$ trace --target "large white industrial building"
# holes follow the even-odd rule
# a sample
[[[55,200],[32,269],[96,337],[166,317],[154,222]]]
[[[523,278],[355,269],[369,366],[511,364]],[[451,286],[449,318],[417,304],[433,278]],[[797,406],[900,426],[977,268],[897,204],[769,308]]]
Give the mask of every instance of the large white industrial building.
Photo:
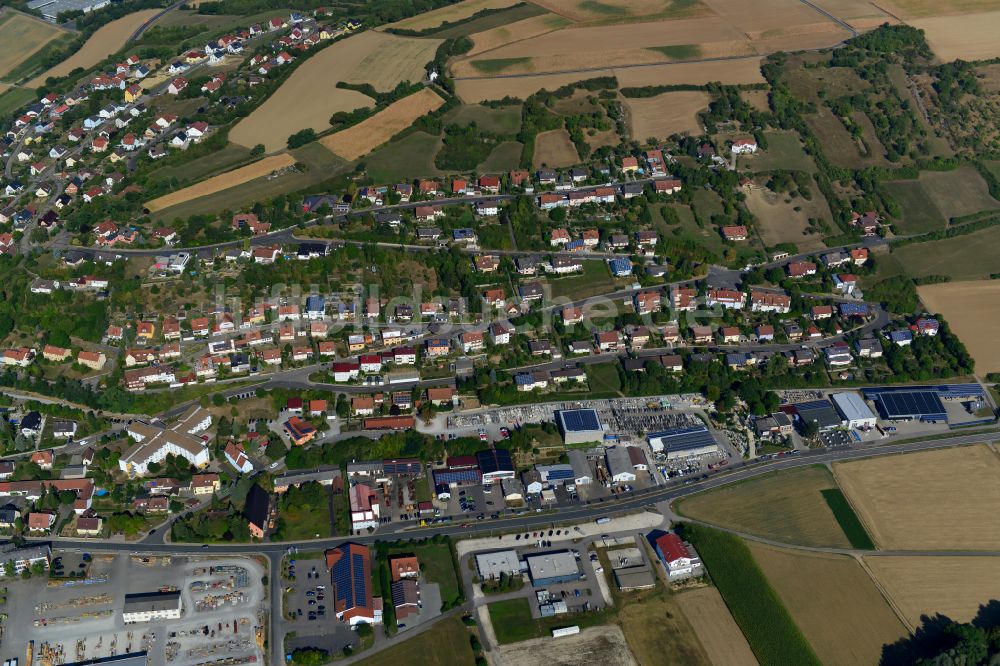
[[[851,392],[844,392],[831,395],[834,405],[848,428],[874,428],[876,424],[876,416],[859,394]]]

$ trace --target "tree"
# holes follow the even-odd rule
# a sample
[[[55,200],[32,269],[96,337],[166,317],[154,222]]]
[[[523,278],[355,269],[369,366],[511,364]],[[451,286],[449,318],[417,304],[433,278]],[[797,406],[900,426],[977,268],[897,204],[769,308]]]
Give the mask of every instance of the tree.
[[[326,650],[315,648],[299,648],[292,651],[291,655],[293,663],[302,666],[320,666],[330,661],[330,653]],[[360,634],[360,624],[359,626],[359,636]]]
[[[310,128],[301,130],[288,137],[287,144],[289,149],[294,149],[315,141],[317,138],[316,132]]]

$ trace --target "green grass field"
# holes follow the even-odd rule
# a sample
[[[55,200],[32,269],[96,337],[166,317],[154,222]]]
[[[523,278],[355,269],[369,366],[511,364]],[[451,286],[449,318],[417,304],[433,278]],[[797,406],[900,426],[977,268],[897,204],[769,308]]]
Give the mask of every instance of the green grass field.
[[[417,556],[422,569],[429,582],[439,583],[442,603],[455,603],[460,597],[460,589],[457,575],[453,563],[450,546],[446,543],[424,543],[417,545],[400,545],[391,547],[388,554],[411,553]]]
[[[949,219],[983,211],[1000,208],[1000,203],[990,196],[986,183],[975,168],[967,165],[953,171],[923,172],[917,179],[886,182],[885,187],[902,208],[902,217],[897,223],[902,234],[922,233],[942,228],[947,225]]]
[[[752,157],[739,157],[739,166],[747,168],[755,173],[776,170],[785,170],[804,171],[815,174],[817,167],[811,157],[805,153],[796,133],[788,131],[769,131],[764,133],[767,143],[767,148],[762,150]]]
[[[395,141],[384,147],[373,152],[363,159],[368,173],[375,182],[392,182],[407,181],[417,177],[431,177],[443,174],[434,166],[434,157],[440,148],[440,138],[423,132],[413,132],[399,141]]]
[[[451,617],[437,623],[430,629],[413,638],[386,649],[359,662],[359,666],[392,666],[415,661],[415,656],[420,655],[416,660],[422,665],[431,666],[473,666],[475,661],[470,642],[470,632],[458,617]]]
[[[316,141],[289,152],[296,160],[305,164],[311,169],[319,171],[338,171],[346,166],[347,163],[341,158],[330,151],[321,144]]]
[[[13,88],[0,95],[0,115],[8,115],[36,98],[35,91],[28,88]]]
[[[772,587],[742,540],[730,534],[698,525],[684,524],[683,537],[694,545],[703,560],[712,579],[744,634],[761,665],[794,664],[801,666],[821,663]]]
[[[936,241],[910,244],[894,249],[892,255],[912,278],[933,275],[946,275],[957,281],[962,280],[988,279],[991,274],[1000,273],[1000,255],[995,249],[1000,243],[1000,226],[994,226],[969,234]]]
[[[474,121],[481,130],[501,135],[516,135],[521,126],[521,111],[522,107],[520,104],[493,108],[477,104],[460,106],[446,114],[445,121],[464,127]]]
[[[648,50],[657,52],[672,60],[687,60],[699,57],[702,53],[700,45],[696,44],[680,44],[655,47],[649,47]]]
[[[586,298],[615,291],[619,284],[611,274],[606,262],[602,260],[585,260],[583,264],[583,272],[577,274],[550,280],[553,297],[570,297],[576,299]]]
[[[522,144],[515,141],[507,141],[496,146],[484,162],[477,166],[476,171],[479,173],[501,173],[510,171],[518,167],[522,150]]]
[[[860,520],[847,500],[840,488],[820,490],[821,494],[833,513],[844,532],[854,548],[868,550],[874,550],[875,546]]]
[[[611,362],[599,364],[587,365],[586,370],[587,380],[591,390],[597,392],[616,392],[621,390],[621,384],[617,362]]]
[[[528,598],[517,598],[488,604],[488,610],[497,640],[501,645],[518,642],[544,636],[551,636],[551,629],[576,625],[582,629],[608,623],[613,617],[612,611],[595,611],[537,619],[532,618]]]
[[[149,176],[152,181],[160,181],[175,178],[182,183],[195,182],[223,172],[231,170],[243,164],[251,162],[250,149],[229,142],[226,147],[207,156],[176,166],[170,165],[159,167],[150,172]]]
[[[452,25],[442,27],[426,34],[424,36],[442,39],[451,39],[469,35],[499,27],[546,13],[547,10],[532,3],[528,2],[517,5],[480,17],[476,17],[456,22]]]
[[[516,66],[530,62],[531,57],[516,57],[512,58],[474,60],[470,63],[475,69],[484,74],[495,74]]]

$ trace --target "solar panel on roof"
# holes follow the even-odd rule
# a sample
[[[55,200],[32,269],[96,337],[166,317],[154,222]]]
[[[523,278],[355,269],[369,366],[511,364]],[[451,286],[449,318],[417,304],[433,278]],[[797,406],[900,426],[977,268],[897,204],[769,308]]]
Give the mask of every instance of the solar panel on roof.
[[[653,433],[648,436],[649,440],[659,439],[666,451],[679,451],[716,445],[715,437],[703,426],[691,426],[693,427],[679,428]]]
[[[579,410],[564,410],[559,413],[565,430],[570,431],[578,431],[597,430],[601,429],[599,420],[596,411],[591,409],[583,409]]]

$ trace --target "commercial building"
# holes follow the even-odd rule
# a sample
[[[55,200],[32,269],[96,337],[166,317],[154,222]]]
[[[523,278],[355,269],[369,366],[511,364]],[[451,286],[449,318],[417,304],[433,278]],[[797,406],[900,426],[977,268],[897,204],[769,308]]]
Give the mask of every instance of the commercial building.
[[[590,442],[602,442],[604,435],[604,429],[600,421],[596,410],[591,409],[558,410],[555,415],[557,424],[566,444],[578,444]]]
[[[180,591],[158,591],[146,593],[130,594],[125,595],[123,611],[123,622],[127,624],[163,620],[180,619],[182,614],[182,604]]]
[[[375,491],[367,485],[358,483],[348,490],[351,515],[352,529],[359,530],[377,527],[380,516],[380,505]]]
[[[572,482],[574,478],[574,470],[572,465],[568,464],[555,464],[553,465],[536,465],[535,469],[538,473],[542,482],[554,484],[561,484],[565,482]]]
[[[832,394],[831,398],[837,410],[848,428],[874,428],[876,424],[876,416],[866,403],[858,394],[851,392]]]
[[[710,431],[703,424],[691,427],[671,429],[648,434],[648,441],[653,452],[665,452],[668,459],[691,457],[715,453],[719,451],[718,444]]]
[[[502,574],[514,576],[520,574],[520,563],[516,552],[511,550],[483,553],[476,554],[476,564],[479,577],[483,580],[490,580],[499,579]]]
[[[346,543],[326,551],[326,562],[330,571],[334,597],[334,608],[337,619],[349,622],[352,626],[361,623],[377,624],[382,622],[381,599],[372,598],[371,583],[371,560],[370,551],[367,546],[354,543]]]
[[[47,545],[18,547],[13,544],[7,544],[0,551],[0,573],[5,576],[12,576],[19,575],[36,564],[40,564],[48,569],[52,552]]]
[[[632,482],[636,480],[635,470],[629,452],[630,447],[618,446],[606,448],[605,454],[608,471],[612,482],[618,484]]]
[[[896,389],[888,388],[864,390],[865,397],[873,401],[881,417],[886,420],[893,421],[918,420],[926,422],[947,422],[947,414],[937,388],[931,387],[925,389]]]
[[[591,483],[593,478],[593,473],[589,462],[585,452],[578,449],[573,449],[568,452],[569,463],[573,470],[573,483],[577,485],[585,485]]]
[[[666,533],[657,537],[654,541],[656,553],[665,566],[669,580],[676,580],[697,575],[702,569],[701,561],[689,546],[675,533]]]
[[[578,563],[574,555],[570,551],[566,550],[527,556],[525,559],[533,587],[541,587],[579,580],[580,572]]]
[[[173,429],[163,429],[151,424],[140,422],[134,422],[128,426],[127,433],[137,442],[119,459],[119,467],[132,478],[146,476],[149,472],[149,464],[160,463],[169,455],[183,458],[199,469],[209,463],[209,450],[203,441],[181,430]],[[183,424],[177,424],[183,428]]]
[[[792,405],[787,409],[791,409],[801,427],[807,427],[811,422],[817,425],[819,432],[824,432],[838,428],[843,425],[842,419],[829,401],[825,400],[816,400]]]
[[[486,484],[507,479],[512,479],[516,477],[516,472],[509,451],[505,449],[487,449],[476,454],[479,469],[482,473],[482,482]]]

